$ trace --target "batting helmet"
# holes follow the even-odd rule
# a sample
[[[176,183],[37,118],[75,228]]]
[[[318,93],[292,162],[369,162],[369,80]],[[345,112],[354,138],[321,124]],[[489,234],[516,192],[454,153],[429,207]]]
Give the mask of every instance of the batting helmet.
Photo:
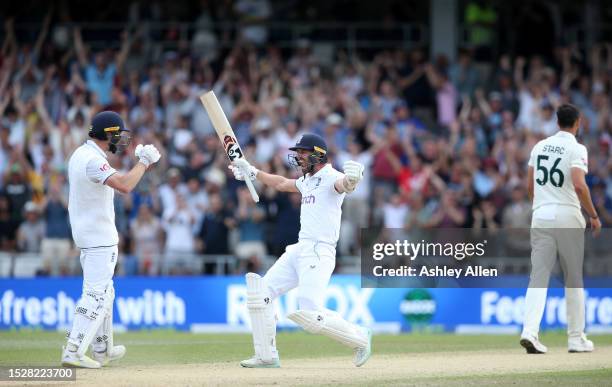
[[[89,137],[104,141],[109,141],[109,151],[115,154],[118,149],[122,149],[128,146],[130,142],[130,131],[126,128],[120,115],[112,111],[102,111],[94,116],[92,120],[89,132]]]
[[[315,164],[323,164],[327,162],[327,146],[325,141],[321,136],[314,134],[303,134],[294,147],[288,149],[293,151],[302,150],[310,151],[311,153],[308,157],[308,164],[305,169],[311,174]],[[289,155],[289,163],[294,166],[302,167],[298,158],[294,155]]]

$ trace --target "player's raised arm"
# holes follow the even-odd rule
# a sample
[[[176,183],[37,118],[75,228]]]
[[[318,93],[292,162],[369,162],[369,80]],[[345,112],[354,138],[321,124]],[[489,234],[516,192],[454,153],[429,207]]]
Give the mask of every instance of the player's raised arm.
[[[343,166],[344,176],[336,181],[334,185],[336,192],[341,193],[349,193],[353,192],[363,177],[364,166],[356,161],[348,160],[350,161],[345,162]]]
[[[245,159],[241,158],[242,159],[236,159],[229,167],[232,171],[236,179],[243,181],[247,178],[253,181],[258,180],[264,184],[273,188],[279,191],[297,193],[301,192],[297,188],[295,179],[289,179],[282,176],[268,173],[259,170],[253,166]]]
[[[139,161],[130,171],[124,174],[120,173],[116,173],[110,176],[105,182],[105,184],[124,194],[131,192],[141,179],[148,167],[149,166],[157,162],[161,157],[160,153],[154,145],[145,145],[139,144],[135,150],[135,154]]]

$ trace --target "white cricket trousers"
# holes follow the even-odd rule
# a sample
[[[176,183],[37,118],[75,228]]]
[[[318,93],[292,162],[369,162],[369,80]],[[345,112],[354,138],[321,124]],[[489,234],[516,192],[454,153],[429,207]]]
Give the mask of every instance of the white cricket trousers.
[[[112,279],[117,261],[118,257],[118,247],[116,246],[81,249],[80,260],[83,272],[83,291],[93,291],[97,293],[104,293],[108,286],[112,284]]]
[[[285,251],[277,261],[268,271],[264,277],[272,298],[276,298],[294,288],[298,287],[298,307],[303,310],[320,310],[324,308],[324,302],[325,292],[331,276],[335,267],[335,246],[326,243],[308,240],[301,240],[296,244],[287,246]]]
[[[564,275],[568,337],[578,337],[583,334],[585,327],[585,300],[582,280],[584,255],[584,230],[586,226],[586,222],[580,210],[574,206],[551,205],[542,207],[534,211],[531,229],[531,262],[532,266],[529,285],[525,299],[525,314],[523,330],[523,334],[537,336],[546,303],[547,291],[550,275],[558,255],[560,264]]]

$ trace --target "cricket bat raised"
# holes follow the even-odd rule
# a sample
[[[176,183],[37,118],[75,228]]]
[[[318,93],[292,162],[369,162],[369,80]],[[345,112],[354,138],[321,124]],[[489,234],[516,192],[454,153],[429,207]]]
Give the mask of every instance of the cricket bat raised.
[[[232,162],[237,159],[244,158],[244,155],[237,140],[229,122],[214,92],[211,90],[201,95],[200,99],[203,105],[206,110],[229,159]],[[252,197],[255,202],[259,202],[259,197],[251,180],[248,177],[244,179]],[[244,171],[244,176],[248,175],[247,171]]]

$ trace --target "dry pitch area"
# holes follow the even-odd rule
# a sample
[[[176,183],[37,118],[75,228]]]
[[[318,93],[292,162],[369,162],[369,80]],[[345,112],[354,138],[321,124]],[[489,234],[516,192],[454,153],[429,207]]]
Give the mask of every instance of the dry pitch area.
[[[477,336],[427,335],[377,336],[374,340],[374,355],[363,368],[352,367],[350,352],[324,338],[300,333],[282,333],[278,339],[282,365],[282,369],[241,369],[237,362],[251,353],[250,337],[243,335],[198,335],[169,332],[142,332],[119,335],[115,341],[127,344],[128,354],[125,359],[102,370],[79,370],[76,385],[165,385],[332,385],[581,385],[606,385],[612,380],[612,336],[592,336],[597,346],[596,352],[589,354],[568,354],[565,347],[565,335],[558,333],[545,335],[542,339],[551,348],[548,355],[526,355],[518,345],[518,338],[511,336]],[[7,365],[43,364],[51,365],[59,359],[59,348],[62,342],[61,334],[37,332],[0,332],[0,364]]]

